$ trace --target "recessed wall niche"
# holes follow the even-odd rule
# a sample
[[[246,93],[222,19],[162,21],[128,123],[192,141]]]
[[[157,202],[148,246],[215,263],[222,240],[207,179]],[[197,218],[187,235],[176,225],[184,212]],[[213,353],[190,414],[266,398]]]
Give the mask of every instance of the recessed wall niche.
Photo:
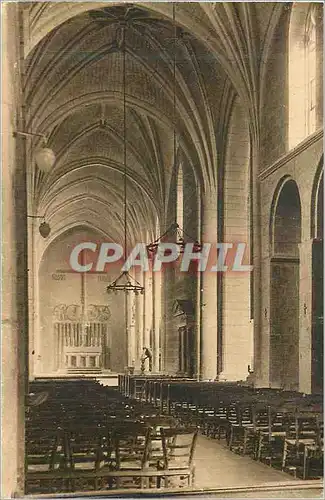
[[[71,267],[70,256],[74,247],[81,242],[94,242],[99,246],[106,238],[89,228],[77,227],[66,232],[54,240],[46,250],[42,258],[39,269],[38,314],[39,322],[35,341],[36,373],[44,374],[88,372],[93,373],[107,371],[117,372],[123,370],[126,363],[125,355],[126,349],[125,315],[120,312],[124,310],[124,294],[108,295],[106,289],[109,282],[116,278],[118,271],[117,267],[100,272],[93,270],[83,273],[77,272]],[[89,251],[86,257],[88,263],[91,259],[92,255]],[[97,256],[94,252],[94,261],[96,265]]]

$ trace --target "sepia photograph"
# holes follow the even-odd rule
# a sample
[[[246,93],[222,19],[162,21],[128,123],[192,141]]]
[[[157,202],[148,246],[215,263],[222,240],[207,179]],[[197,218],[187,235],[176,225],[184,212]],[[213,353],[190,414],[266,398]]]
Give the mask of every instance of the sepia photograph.
[[[324,265],[323,242],[323,2],[215,2],[33,1],[1,1],[1,194],[2,198],[1,361],[1,499],[120,498],[186,499],[227,498],[323,498],[323,283]]]

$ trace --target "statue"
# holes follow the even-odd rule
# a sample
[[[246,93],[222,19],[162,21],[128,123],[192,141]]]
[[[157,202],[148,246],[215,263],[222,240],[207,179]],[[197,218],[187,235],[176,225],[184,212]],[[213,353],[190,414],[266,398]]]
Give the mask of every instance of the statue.
[[[145,371],[145,360],[148,359],[149,361],[149,372],[153,371],[152,370],[152,354],[149,348],[145,347],[143,347],[143,352],[141,356],[141,373],[144,373]]]

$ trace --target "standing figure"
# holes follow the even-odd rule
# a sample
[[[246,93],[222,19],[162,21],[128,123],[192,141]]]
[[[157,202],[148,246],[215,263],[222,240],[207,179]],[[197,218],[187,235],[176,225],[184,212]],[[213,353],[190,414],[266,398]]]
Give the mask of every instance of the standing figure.
[[[141,356],[141,373],[144,373],[145,371],[145,360],[148,359],[149,359],[149,372],[153,371],[152,370],[152,354],[149,348],[144,347],[143,350],[143,352]]]

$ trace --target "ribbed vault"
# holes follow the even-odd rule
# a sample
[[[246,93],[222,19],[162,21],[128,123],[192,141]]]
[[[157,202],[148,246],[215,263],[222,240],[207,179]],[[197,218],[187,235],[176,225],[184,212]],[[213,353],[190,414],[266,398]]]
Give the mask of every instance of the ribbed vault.
[[[48,135],[50,147],[57,153],[57,163],[47,178],[33,171],[32,193],[34,210],[44,213],[58,231],[73,222],[76,214],[88,213],[101,218],[103,213],[110,213],[112,238],[121,239],[123,171],[123,54],[121,48],[121,23],[127,23],[126,48],[127,166],[129,237],[131,242],[148,230],[154,235],[157,217],[163,227],[175,166],[173,162],[173,103],[174,93],[173,62],[176,55],[176,108],[177,147],[193,170],[198,183],[203,190],[216,183],[219,157],[220,129],[226,128],[227,108],[224,101],[237,93],[250,119],[251,133],[258,135],[260,59],[265,49],[263,41],[271,37],[268,33],[276,7],[266,9],[265,22],[256,27],[253,16],[261,15],[258,5],[188,3],[176,5],[177,19],[177,40],[175,44],[171,4],[109,4],[97,2],[90,4],[68,4],[58,10],[53,3],[26,5],[24,13],[30,28],[30,37],[26,41],[25,95],[27,129]]]

